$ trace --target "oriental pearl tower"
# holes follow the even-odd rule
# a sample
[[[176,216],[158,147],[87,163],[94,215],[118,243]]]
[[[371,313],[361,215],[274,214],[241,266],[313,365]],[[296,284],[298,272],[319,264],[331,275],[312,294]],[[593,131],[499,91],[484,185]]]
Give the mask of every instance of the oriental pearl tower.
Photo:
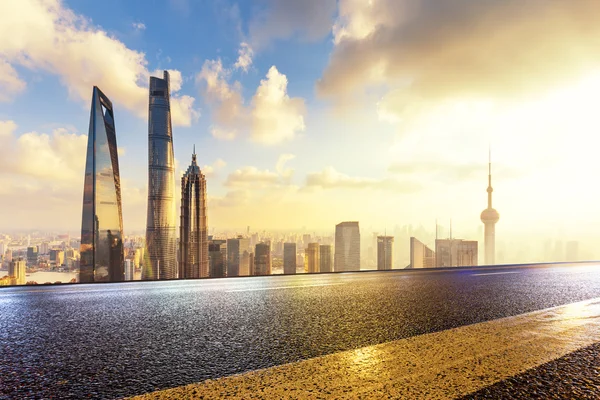
[[[495,225],[499,220],[499,212],[492,207],[492,192],[493,194],[491,171],[491,152],[490,150],[489,163],[489,176],[487,192],[488,194],[488,207],[481,214],[481,220],[485,226],[484,235],[485,259],[485,265],[495,265]]]

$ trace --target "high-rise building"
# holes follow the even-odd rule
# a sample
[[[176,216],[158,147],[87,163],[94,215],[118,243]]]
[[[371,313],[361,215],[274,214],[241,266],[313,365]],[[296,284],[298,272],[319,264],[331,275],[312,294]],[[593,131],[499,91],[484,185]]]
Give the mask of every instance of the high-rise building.
[[[37,265],[38,257],[39,253],[38,248],[37,246],[29,246],[27,249],[27,264],[31,266]]]
[[[234,239],[227,239],[227,276],[241,276],[248,275],[248,259],[243,257],[244,252],[249,253],[250,239],[239,236]]]
[[[321,272],[332,272],[332,245],[320,245],[319,248],[320,267],[319,270]]]
[[[309,243],[307,248],[305,250],[306,257],[307,259],[305,272],[310,273],[315,273],[320,272],[319,243]]]
[[[49,243],[47,242],[42,242],[40,246],[40,254],[44,255],[49,254]],[[1,250],[0,253],[1,255]]]
[[[394,238],[393,236],[377,236],[377,270],[391,270],[393,264],[392,257],[392,253]]]
[[[112,104],[99,88],[94,87],[92,99],[85,171],[80,251],[81,255],[79,281],[83,283],[96,282],[116,282],[124,280],[124,262],[122,210],[120,180],[115,124]]]
[[[487,194],[488,192],[488,207],[481,214],[481,220],[484,225],[484,237],[485,259],[485,265],[495,265],[495,225],[499,220],[499,212],[492,207],[492,196],[493,190],[492,186],[491,163],[491,153],[490,151],[488,183]]]
[[[194,148],[191,164],[181,179],[181,210],[180,221],[179,270],[178,275],[179,279],[209,277],[208,233],[207,222],[206,187],[206,180],[198,165]]]
[[[335,243],[334,269],[336,272],[341,271],[356,271],[360,270],[360,237],[359,222],[343,222],[337,225],[336,224]]]
[[[284,253],[283,260],[284,274],[296,274],[296,270],[297,266],[296,261],[296,254],[297,252],[296,247],[296,243],[284,243]]]
[[[125,274],[125,281],[133,281],[134,279],[134,264],[132,259],[126,259],[125,262],[125,268],[124,266]]]
[[[436,265],[436,259],[435,252],[414,237],[410,237],[410,263],[409,268],[434,268]]]
[[[148,195],[146,239],[146,253],[142,279],[146,280],[167,279],[177,278],[178,272],[176,257],[177,246],[176,231],[176,214],[174,197],[175,193],[173,141],[170,105],[170,88],[169,73],[164,70],[164,78],[150,77],[149,90],[149,154]]]
[[[459,239],[436,239],[435,245],[436,247],[435,255],[436,259],[436,267],[453,267],[474,266],[478,266],[478,242]]]
[[[226,277],[226,250],[225,248],[226,244],[226,240],[214,240],[209,243],[208,247],[209,255],[209,268],[210,270],[209,274],[211,278],[219,278]]]
[[[57,267],[59,267],[64,264],[65,258],[65,252],[61,250],[57,249],[51,249],[49,253],[49,259],[50,263]]]
[[[255,271],[254,272],[255,266],[255,259],[254,252],[245,252],[243,257],[246,257],[247,255],[249,268],[248,276],[253,276]]]
[[[13,278],[11,284],[16,285],[24,285],[26,282],[26,262],[21,257],[10,262],[9,267],[8,276]]]
[[[262,242],[256,244],[255,248],[254,259],[254,271],[253,275],[257,276],[264,275],[271,275],[271,249],[270,242]]]

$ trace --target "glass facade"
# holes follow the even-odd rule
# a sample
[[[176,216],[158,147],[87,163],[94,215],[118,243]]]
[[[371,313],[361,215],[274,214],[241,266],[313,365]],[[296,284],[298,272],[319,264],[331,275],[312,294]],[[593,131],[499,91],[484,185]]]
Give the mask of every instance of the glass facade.
[[[337,225],[336,224],[335,241],[334,269],[336,271],[356,271],[360,270],[360,232],[358,222],[343,222]]]
[[[192,163],[182,178],[181,184],[182,194],[181,200],[179,262],[179,278],[200,278],[209,276],[209,267],[207,218],[206,195],[206,181],[197,164],[195,151],[192,157]]]
[[[118,282],[124,280],[124,259],[122,209],[118,157],[114,119],[112,104],[99,88],[94,86],[92,100],[85,171],[82,218],[80,274],[79,282]]]
[[[296,265],[297,267],[296,261],[297,261],[296,257],[297,253],[296,248],[296,243],[284,243],[284,256],[283,260],[284,268],[284,274],[296,274]]]
[[[149,90],[149,171],[146,242],[147,248],[142,276],[143,280],[170,279],[177,279],[178,271],[176,257],[177,246],[176,237],[176,214],[174,196],[174,161],[170,107],[169,73],[164,70],[164,79],[154,77],[150,77]]]

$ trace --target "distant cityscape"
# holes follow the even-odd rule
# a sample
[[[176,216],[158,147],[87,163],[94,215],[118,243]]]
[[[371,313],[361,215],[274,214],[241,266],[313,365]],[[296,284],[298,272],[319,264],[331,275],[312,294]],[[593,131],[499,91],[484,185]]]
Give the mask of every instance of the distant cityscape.
[[[423,228],[396,227],[393,235],[377,232],[362,237],[358,221],[345,221],[336,225],[334,235],[291,232],[252,232],[249,226],[244,232],[220,232],[209,234],[206,178],[198,165],[196,149],[192,152],[191,163],[181,178],[181,207],[179,215],[179,236],[177,232],[176,192],[170,102],[170,76],[165,70],[162,78],[150,77],[149,87],[148,156],[148,189],[147,222],[145,235],[124,236],[116,125],[111,100],[97,87],[93,87],[84,182],[81,234],[79,238],[64,234],[0,234],[0,264],[8,273],[0,275],[0,286],[53,283],[80,283],[199,278],[217,278],[282,274],[339,272],[369,269],[385,270],[475,266],[479,264],[479,241],[453,238],[451,225],[447,237],[440,237],[437,221],[434,240]],[[500,251],[497,258],[495,227],[501,216],[492,206],[492,166],[490,153],[488,177],[488,203],[480,217],[483,227],[483,259],[486,266],[505,262],[504,252]],[[577,261],[581,259],[578,241],[545,243],[543,261]]]

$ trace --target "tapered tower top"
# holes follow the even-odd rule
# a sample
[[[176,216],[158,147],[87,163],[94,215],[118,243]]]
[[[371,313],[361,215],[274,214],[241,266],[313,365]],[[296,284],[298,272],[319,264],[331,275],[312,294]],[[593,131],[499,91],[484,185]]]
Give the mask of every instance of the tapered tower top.
[[[494,224],[498,222],[499,218],[499,213],[492,206],[492,195],[493,191],[492,182],[492,174],[491,151],[491,147],[489,151],[488,174],[488,186],[487,190],[488,196],[488,207],[482,212],[481,217],[481,221],[485,224],[492,223]]]

